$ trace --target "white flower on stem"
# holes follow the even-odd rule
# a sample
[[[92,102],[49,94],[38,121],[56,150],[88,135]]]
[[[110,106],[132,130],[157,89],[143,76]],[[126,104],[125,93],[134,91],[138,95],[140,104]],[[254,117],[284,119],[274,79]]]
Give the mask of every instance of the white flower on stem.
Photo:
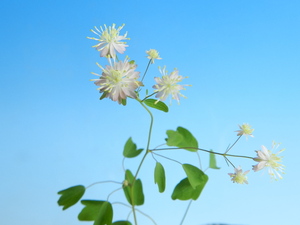
[[[147,55],[148,55],[147,58],[150,59],[152,64],[154,63],[154,59],[158,59],[159,60],[163,58],[160,58],[159,53],[158,51],[154,49],[150,49],[149,51],[146,51]]]
[[[232,183],[244,184],[248,184],[247,178],[248,179],[246,175],[250,172],[249,170],[244,172],[243,171],[240,166],[238,168],[234,168],[235,172],[236,173],[228,173],[228,175],[232,178],[230,179],[234,182]]]
[[[168,75],[168,71],[166,71],[166,67],[162,68],[164,69],[159,68],[159,70],[162,75],[162,77],[156,77],[154,78],[157,84],[154,85],[153,88],[156,89],[157,95],[156,93],[156,98],[158,98],[157,102],[161,100],[162,101],[166,100],[169,95],[171,95],[173,99],[177,100],[177,101],[179,105],[180,96],[185,97],[185,96],[180,93],[181,90],[185,90],[184,86],[192,86],[190,85],[181,85],[177,84],[177,83],[182,81],[184,78],[188,78],[182,76],[178,74],[180,72],[176,69]]]
[[[284,151],[286,149],[282,149],[276,153],[274,153],[270,150],[269,150],[264,146],[262,144],[261,149],[262,150],[256,151],[257,155],[257,157],[252,159],[257,162],[259,163],[252,168],[256,172],[263,169],[263,168],[268,167],[268,172],[272,179],[276,180],[281,179],[282,179],[282,177],[280,173],[284,173],[284,166],[280,163],[283,157],[282,156],[278,156],[278,154]],[[273,149],[277,148],[280,144],[273,142],[272,149]]]
[[[127,31],[124,36],[119,35],[120,30],[126,25],[124,24],[116,29],[114,23],[113,25],[108,27],[104,24],[104,30],[100,25],[100,30],[96,27],[95,26],[95,30],[90,29],[93,33],[99,36],[99,38],[90,37],[86,37],[101,42],[91,47],[95,47],[98,51],[102,52],[100,54],[101,57],[109,57],[116,58],[116,51],[120,53],[121,54],[123,54],[126,49],[124,48],[129,46],[125,44],[127,43],[125,42],[121,42],[121,40],[128,40],[130,39],[126,37],[127,35]]]
[[[121,104],[123,99],[125,100],[127,97],[136,98],[137,96],[135,90],[139,87],[143,85],[140,81],[136,81],[139,77],[140,72],[135,71],[137,65],[133,63],[128,62],[127,57],[124,61],[113,62],[108,58],[110,65],[108,65],[104,68],[98,64],[97,64],[102,70],[102,76],[94,73],[93,74],[101,77],[98,79],[91,79],[91,81],[95,81],[94,83],[99,86],[100,93],[104,93],[101,99],[105,97],[109,98],[114,101],[118,101],[119,104]]]
[[[252,134],[254,130],[255,129],[251,129],[251,126],[249,124],[245,123],[243,125],[239,125],[240,129],[240,130],[235,131],[238,132],[237,136],[242,136],[242,135],[246,136],[247,139],[249,137],[247,136],[255,137]]]

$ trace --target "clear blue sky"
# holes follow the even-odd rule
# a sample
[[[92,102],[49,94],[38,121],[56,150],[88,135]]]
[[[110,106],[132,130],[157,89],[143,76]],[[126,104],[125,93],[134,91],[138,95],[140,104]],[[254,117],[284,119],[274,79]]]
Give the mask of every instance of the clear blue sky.
[[[144,51],[154,48],[159,51],[163,60],[158,61],[151,67],[146,82],[149,88],[153,85],[152,76],[158,76],[157,66],[166,66],[170,70],[176,67],[182,76],[190,76],[182,83],[193,84],[183,94],[187,96],[179,106],[174,102],[169,113],[155,112],[153,147],[164,142],[166,130],[182,126],[190,130],[197,138],[202,148],[224,151],[228,144],[234,142],[239,123],[250,123],[254,129],[254,138],[242,139],[231,152],[254,156],[254,150],[259,150],[261,145],[271,146],[273,140],[280,142],[286,150],[283,154],[286,173],[280,182],[271,182],[267,173],[249,173],[249,185],[234,185],[226,174],[233,171],[221,158],[217,158],[221,170],[207,170],[210,179],[199,200],[193,203],[185,224],[190,225],[200,225],[212,223],[223,223],[245,225],[268,225],[297,224],[299,220],[299,136],[300,118],[300,62],[300,1],[255,0],[135,1],[56,1],[24,1],[4,0],[1,4],[0,64],[1,68],[0,81],[0,174],[1,179],[0,194],[0,223],[4,225],[18,224],[31,225],[47,225],[84,224],[75,218],[83,206],[79,204],[63,212],[56,202],[58,198],[57,191],[78,184],[88,185],[101,180],[123,180],[122,151],[125,142],[130,136],[141,147],[145,146],[149,120],[147,113],[134,101],[129,101],[126,108],[106,99],[101,102],[95,85],[88,80],[95,77],[89,72],[99,72],[96,62],[105,63],[91,46],[96,42],[85,38],[93,35],[89,30],[96,26],[126,23],[123,31],[128,31],[129,47],[125,53],[137,62],[139,71],[143,72],[147,63]],[[167,192],[159,195],[152,179],[155,162],[149,156],[139,176],[144,180],[146,204],[140,208],[155,219],[158,224],[178,224],[188,202],[171,201],[170,196],[174,185],[184,177],[184,172],[176,164],[161,160],[166,167],[167,179]],[[89,189],[85,198],[105,199],[108,193],[117,187],[111,184],[103,184]],[[174,157],[185,163],[198,163],[194,154],[184,151]],[[116,206],[115,220],[127,217],[128,210],[122,206]],[[139,159],[125,160],[125,166],[135,171]],[[249,169],[253,163],[246,160],[234,160],[235,164]],[[139,216],[142,225],[151,224],[145,217]],[[119,200],[122,195],[121,191],[112,197],[113,201]],[[207,163],[207,156],[201,153],[203,166]]]

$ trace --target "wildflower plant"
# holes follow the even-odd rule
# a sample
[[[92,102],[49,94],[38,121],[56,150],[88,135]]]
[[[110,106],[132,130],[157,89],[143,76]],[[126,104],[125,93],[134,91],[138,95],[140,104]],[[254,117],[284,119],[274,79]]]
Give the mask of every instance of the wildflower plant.
[[[126,158],[134,158],[143,154],[138,166],[135,171],[124,168],[124,179],[119,181],[102,181],[87,185],[76,185],[58,192],[60,196],[58,203],[64,210],[74,205],[80,201],[83,207],[77,218],[81,221],[92,221],[94,225],[138,225],[138,214],[147,217],[153,224],[157,224],[153,218],[140,210],[139,206],[144,205],[147,198],[143,190],[143,183],[139,173],[143,165],[145,158],[151,155],[155,163],[153,169],[154,182],[157,186],[158,192],[163,193],[166,188],[166,175],[164,166],[159,159],[163,158],[176,162],[176,166],[181,166],[186,176],[178,179],[178,183],[174,188],[170,197],[174,200],[189,201],[196,201],[204,189],[209,178],[205,171],[200,167],[189,163],[181,162],[163,155],[163,151],[184,151],[191,154],[197,154],[200,161],[199,151],[209,155],[208,169],[220,169],[216,162],[216,156],[222,157],[233,169],[234,173],[228,173],[229,177],[234,184],[248,184],[248,175],[251,170],[243,171],[241,166],[236,167],[233,159],[249,159],[258,163],[252,167],[255,172],[267,167],[270,176],[274,179],[282,178],[284,167],[281,163],[282,156],[278,156],[284,149],[275,154],[263,145],[260,150],[256,151],[257,157],[229,154],[230,150],[235,146],[242,136],[253,137],[254,130],[247,122],[239,126],[236,141],[223,151],[214,151],[199,147],[197,139],[188,129],[179,126],[175,129],[166,130],[166,136],[162,139],[162,143],[158,143],[155,148],[150,148],[154,118],[151,110],[158,110],[167,113],[170,108],[164,103],[168,98],[173,99],[180,103],[180,97],[185,97],[181,92],[192,85],[181,84],[182,80],[188,78],[180,75],[179,70],[175,69],[169,73],[165,66],[158,69],[158,76],[153,78],[152,91],[149,95],[148,90],[144,96],[142,91],[144,87],[143,80],[147,73],[149,67],[156,60],[162,60],[157,50],[151,49],[146,51],[146,56],[149,61],[141,78],[137,64],[126,56],[121,60],[119,54],[123,54],[128,46],[123,40],[128,40],[127,33],[119,35],[124,25],[117,28],[115,24],[90,30],[99,38],[89,38],[98,42],[94,47],[100,52],[100,56],[105,58],[107,65],[103,66],[97,63],[101,71],[93,74],[100,77],[92,80],[101,94],[100,100],[109,99],[125,106],[129,98],[139,104],[150,116],[149,132],[145,135],[147,139],[145,148],[139,148],[130,136],[120,152]],[[102,199],[92,200],[83,199],[84,194],[90,186],[110,182],[115,183],[120,186]],[[108,200],[113,193],[123,190],[124,196],[121,203],[128,212],[128,217],[122,220],[115,220],[113,215],[115,203]],[[190,203],[180,223],[182,224],[189,208]],[[277,143],[273,143],[273,149],[278,147]],[[148,177],[142,179],[153,179]]]

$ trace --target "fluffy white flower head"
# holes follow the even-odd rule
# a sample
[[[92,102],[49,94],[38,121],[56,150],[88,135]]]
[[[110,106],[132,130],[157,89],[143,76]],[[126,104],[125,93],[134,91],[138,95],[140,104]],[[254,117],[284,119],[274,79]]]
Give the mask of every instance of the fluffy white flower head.
[[[177,100],[177,101],[179,105],[180,96],[185,97],[185,96],[180,93],[180,90],[185,90],[184,86],[191,86],[189,85],[180,85],[176,83],[183,81],[182,80],[187,77],[184,77],[178,74],[180,72],[176,69],[168,75],[168,71],[166,71],[166,67],[162,68],[164,69],[159,68],[159,70],[162,75],[162,77],[156,77],[154,78],[157,84],[154,85],[153,88],[156,89],[157,95],[156,93],[156,98],[158,98],[157,102],[161,100],[162,101],[166,100],[169,95],[171,95],[173,99]]]
[[[148,55],[147,58],[150,59],[152,64],[154,63],[154,59],[158,59],[159,60],[163,58],[160,58],[159,53],[158,51],[154,49],[150,49],[149,51],[146,51],[147,55]]]
[[[130,39],[126,37],[127,35],[127,31],[124,36],[119,35],[120,31],[125,25],[120,26],[116,29],[114,23],[113,25],[108,27],[104,24],[104,30],[100,25],[100,31],[97,27],[93,27],[95,28],[95,30],[91,30],[93,33],[99,36],[99,38],[89,37],[87,37],[87,38],[99,41],[99,43],[91,47],[95,47],[98,51],[102,52],[100,54],[101,57],[109,57],[116,58],[116,51],[120,53],[121,54],[123,54],[126,49],[124,48],[129,46],[125,44],[127,43],[125,42],[121,42],[121,40],[126,40]]]
[[[249,137],[247,136],[255,137],[252,134],[254,130],[255,129],[252,129],[250,125],[246,123],[242,124],[244,125],[239,125],[240,129],[240,130],[235,131],[238,132],[237,136],[244,136],[242,135],[246,136],[247,139]]]
[[[274,153],[270,150],[268,150],[265,146],[261,146],[262,150],[256,151],[257,155],[257,157],[252,159],[257,162],[259,163],[252,168],[256,172],[266,167],[268,168],[268,172],[272,179],[276,180],[281,179],[282,179],[282,177],[280,173],[284,173],[284,166],[280,163],[283,157],[277,155],[286,149],[281,150],[276,153]],[[273,141],[272,150],[276,148],[280,145],[274,142]]]
[[[240,166],[238,168],[234,168],[235,172],[236,173],[228,173],[228,175],[232,178],[230,179],[234,182],[232,183],[244,184],[248,184],[247,178],[248,179],[246,175],[250,172],[249,170],[244,172],[243,171]]]
[[[113,62],[108,58],[110,65],[108,65],[104,68],[98,64],[97,64],[103,71],[101,76],[97,74],[93,73],[93,74],[101,77],[98,79],[92,79],[97,86],[101,86],[97,89],[104,95],[99,99],[105,98],[109,98],[114,101],[118,101],[119,104],[121,104],[123,99],[125,100],[127,97],[136,98],[137,96],[135,90],[143,84],[139,81],[137,81],[140,72],[136,72],[135,70],[137,66],[136,64],[128,62],[127,57],[124,61]]]

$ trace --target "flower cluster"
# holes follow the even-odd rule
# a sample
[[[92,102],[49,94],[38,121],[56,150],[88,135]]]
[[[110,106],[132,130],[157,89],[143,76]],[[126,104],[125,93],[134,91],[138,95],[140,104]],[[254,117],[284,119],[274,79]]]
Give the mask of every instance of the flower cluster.
[[[101,86],[97,89],[103,94],[100,99],[108,98],[121,104],[125,105],[127,97],[137,99],[139,90],[139,87],[143,86],[142,81],[138,81],[140,72],[135,71],[137,65],[132,61],[129,62],[127,56],[123,62],[118,60],[117,53],[123,54],[128,46],[126,43],[121,40],[128,40],[126,31],[125,35],[120,35],[120,31],[124,28],[124,24],[117,28],[115,24],[112,25],[108,27],[104,24],[104,28],[100,27],[100,31],[96,26],[94,30],[90,30],[95,34],[99,36],[99,38],[87,37],[91,39],[98,41],[99,43],[93,46],[100,52],[100,56],[108,58],[109,65],[104,68],[98,64],[102,71],[101,75],[94,73],[93,74],[101,77],[98,79],[91,79],[97,86]],[[178,70],[176,69],[168,75],[165,66],[163,69],[159,69],[163,77],[155,77],[156,84],[153,85],[154,93],[147,96],[143,99],[146,99],[156,93],[157,102],[160,101],[164,101],[170,96],[179,103],[179,96],[186,97],[179,92],[185,89],[184,86],[189,86],[176,84],[185,78],[178,74]],[[155,59],[162,59],[159,55],[158,51],[154,49],[151,49],[146,52],[149,63],[153,64]],[[112,63],[111,57],[113,59]],[[148,66],[145,73],[146,74]]]
[[[163,58],[160,58],[159,53],[158,51],[154,49],[149,49],[151,50],[147,51],[146,52],[148,56],[146,57],[151,60],[149,61],[152,63],[154,63],[154,59],[158,59],[158,60]]]
[[[124,24],[117,29],[115,28],[115,24],[112,24],[114,25],[108,27],[104,24],[104,30],[100,25],[100,30],[96,27],[95,26],[95,31],[91,29],[91,31],[95,34],[99,36],[99,38],[87,37],[87,38],[99,41],[100,43],[97,44],[92,47],[95,47],[98,51],[102,52],[100,54],[101,57],[110,57],[115,58],[116,56],[116,51],[120,53],[121,54],[123,54],[126,49],[124,48],[129,46],[125,44],[127,43],[125,42],[121,42],[121,40],[129,40],[129,38],[127,38],[127,34],[126,32],[124,36],[119,35],[120,31],[124,26],[126,24]]]
[[[248,137],[249,136],[254,137],[252,133],[253,133],[254,129],[252,129],[250,125],[245,123],[246,124],[240,125],[239,124],[240,130],[235,131],[238,132],[237,136],[244,136],[242,135],[246,136],[247,139]]]
[[[109,61],[110,65],[105,68],[98,64],[98,66],[103,70],[102,75],[94,74],[101,77],[98,79],[92,79],[97,86],[101,86],[97,89],[103,94],[103,98],[107,97],[114,101],[118,101],[119,104],[128,97],[135,98],[137,97],[135,90],[139,87],[143,85],[142,82],[138,81],[139,76],[140,72],[135,71],[137,66],[133,63],[128,62],[128,58],[123,61],[113,62]]]
[[[228,173],[228,175],[233,179],[230,179],[234,182],[232,183],[244,184],[248,184],[247,177],[246,175],[250,172],[249,170],[244,172],[243,171],[240,166],[238,168],[234,168],[235,172],[236,173]]]
[[[156,84],[152,87],[158,90],[157,91],[156,97],[159,99],[156,101],[162,101],[166,100],[169,95],[171,95],[173,100],[174,98],[179,104],[180,97],[178,96],[186,97],[180,93],[181,90],[185,90],[184,86],[190,86],[188,85],[179,85],[178,83],[182,81],[185,78],[178,74],[180,72],[176,69],[168,75],[168,71],[166,71],[166,67],[159,69],[162,75],[162,77],[156,77],[154,78],[157,84]]]
[[[260,149],[262,150],[257,150],[256,153],[257,153],[257,157],[252,158],[254,161],[258,162],[258,164],[253,166],[252,168],[254,172],[260,171],[261,170],[265,168],[268,168],[268,172],[271,178],[275,180],[282,179],[282,175],[280,175],[284,173],[284,166],[280,163],[283,157],[277,155],[285,150],[284,148],[276,153],[271,152],[273,151],[267,149],[263,144]],[[236,173],[229,173],[229,175],[232,179],[231,180],[235,183],[243,184],[244,183],[248,184],[246,174],[249,173],[249,170],[243,173],[241,167],[237,167],[239,168],[234,168],[235,172]],[[253,137],[253,131],[254,131],[249,124],[242,124],[244,125],[239,125],[240,129],[240,130],[236,131],[238,136],[246,136],[246,138],[249,136]],[[272,147],[272,149],[277,149],[280,144],[273,142]],[[229,149],[230,149],[234,146],[232,145]],[[225,156],[226,154],[229,151],[226,151]],[[246,158],[250,158],[251,157],[244,157]]]
[[[256,151],[257,155],[257,157],[253,159],[255,161],[259,163],[252,168],[256,172],[263,169],[264,168],[268,168],[268,172],[271,177],[275,180],[282,179],[282,177],[280,173],[284,173],[284,166],[280,163],[282,159],[282,156],[278,156],[278,154],[284,151],[286,149],[282,149],[276,153],[274,153],[270,150],[268,150],[265,146],[261,146],[261,150]],[[280,144],[273,142],[272,149],[277,149]]]

